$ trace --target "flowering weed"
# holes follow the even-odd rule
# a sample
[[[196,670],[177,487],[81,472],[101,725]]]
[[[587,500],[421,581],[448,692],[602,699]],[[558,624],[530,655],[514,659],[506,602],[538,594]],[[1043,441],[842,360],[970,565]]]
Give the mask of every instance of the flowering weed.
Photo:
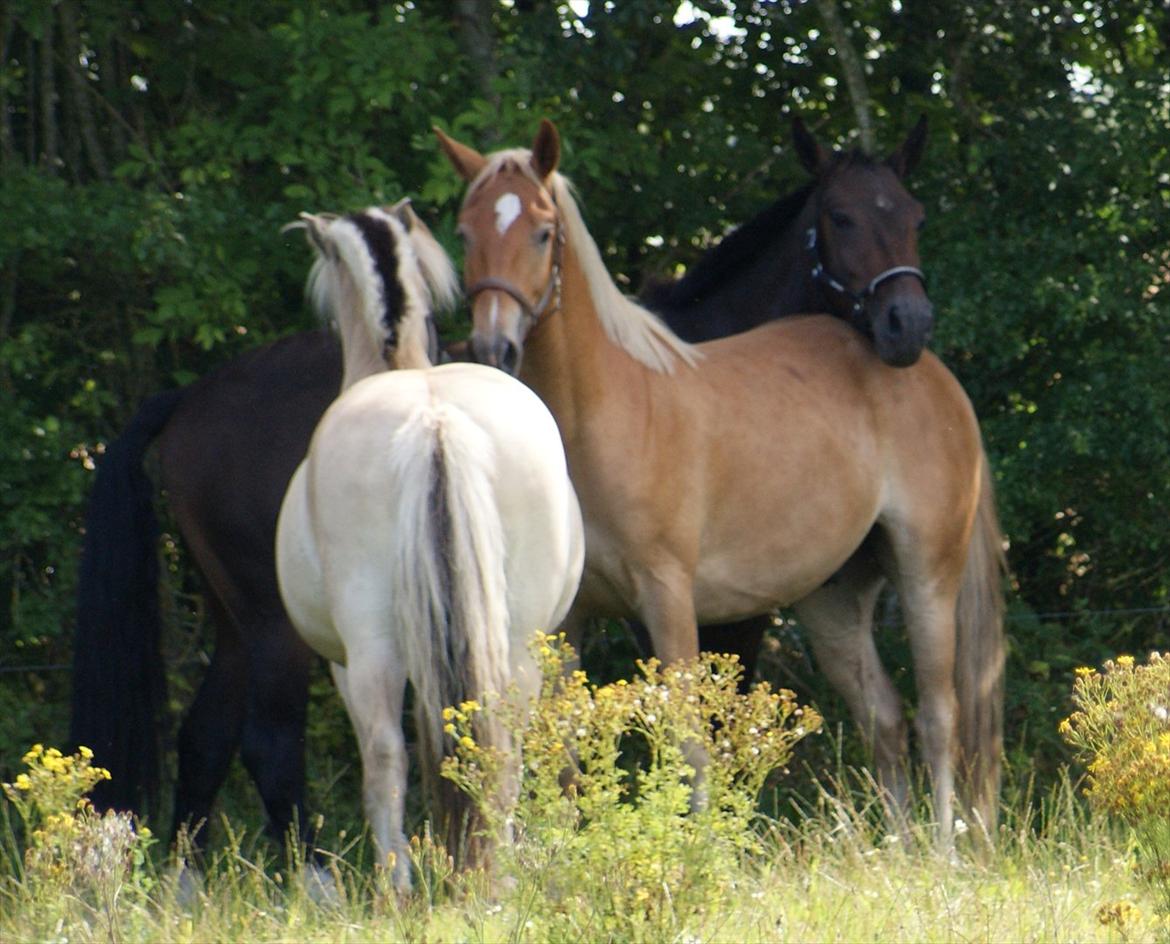
[[[1078,709],[1060,724],[1060,732],[1087,766],[1087,795],[1093,806],[1123,820],[1132,828],[1150,880],[1161,889],[1165,905],[1170,912],[1170,658],[1154,652],[1146,664],[1139,664],[1129,655],[1106,662],[1101,672],[1091,668],[1078,669],[1072,697]]]
[[[583,672],[564,673],[575,656],[562,637],[540,636],[534,649],[543,677],[541,695],[529,718],[506,718],[523,743],[521,793],[516,810],[500,810],[488,802],[504,762],[475,743],[472,721],[479,711],[509,711],[503,701],[484,707],[470,702],[447,710],[447,733],[457,741],[443,772],[476,799],[490,824],[514,833],[515,842],[500,850],[500,863],[531,895],[533,913],[523,915],[525,930],[555,939],[598,936],[640,939],[678,936],[707,913],[733,885],[750,880],[752,855],[760,851],[755,801],[768,776],[786,765],[796,742],[821,726],[817,713],[797,705],[791,691],[773,692],[763,683],[744,696],[736,690],[740,669],[734,657],[711,655],[665,667],[653,659],[639,664],[639,677],[603,686],[591,685]],[[688,758],[706,756],[701,781]]]
[[[17,897],[49,896],[54,907],[67,909],[72,902],[112,915],[114,903],[128,886],[146,893],[154,882],[146,873],[146,851],[152,841],[149,830],[134,825],[129,815],[111,811],[98,815],[85,795],[98,783],[110,777],[107,770],[92,765],[93,752],[84,746],[70,756],[37,743],[22,757],[27,770],[1,789],[16,813],[23,833],[23,856],[18,848],[11,849],[11,859],[21,873],[14,887]]]

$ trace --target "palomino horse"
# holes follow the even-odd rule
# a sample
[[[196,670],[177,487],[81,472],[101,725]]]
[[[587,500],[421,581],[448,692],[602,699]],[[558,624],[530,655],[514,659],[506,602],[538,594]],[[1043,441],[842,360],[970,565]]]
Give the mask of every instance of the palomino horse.
[[[989,830],[995,822],[1001,738],[1002,613],[1001,545],[988,469],[972,407],[954,377],[928,352],[911,368],[884,365],[861,336],[837,319],[814,316],[783,319],[735,336],[694,346],[682,342],[650,313],[622,295],[607,273],[559,165],[559,137],[545,120],[531,150],[506,150],[486,157],[438,132],[444,152],[469,186],[458,224],[466,244],[464,279],[473,305],[474,350],[512,350],[511,364],[550,407],[560,427],[586,526],[586,573],[566,627],[575,632],[588,615],[639,617],[648,628],[657,655],[668,661],[696,655],[696,622],[726,621],[794,603],[820,665],[846,699],[873,749],[878,776],[898,811],[908,803],[906,726],[897,693],[877,656],[871,631],[875,600],[885,577],[895,582],[906,615],[919,697],[917,722],[931,779],[940,842],[951,845],[956,759],[977,815]]]
[[[407,229],[396,214],[371,210],[341,218],[301,215],[318,258],[310,275],[310,294],[339,325],[345,367],[342,393],[321,418],[303,462],[294,473],[277,522],[276,555],[281,595],[293,624],[313,649],[330,660],[362,752],[364,806],[383,862],[391,856],[395,885],[410,888],[410,861],[403,824],[408,760],[401,718],[407,681],[413,686],[424,783],[438,793],[440,763],[452,739],[444,736],[443,708],[516,686],[522,699],[538,691],[540,676],[529,647],[534,632],[559,625],[577,591],[583,560],[582,524],[555,421],[530,389],[498,370],[473,363],[431,367],[425,348],[426,301],[414,262],[421,222]],[[481,745],[512,751],[509,735],[499,723],[484,723],[477,733]],[[513,757],[502,800],[519,789],[517,759]]]
[[[93,747],[115,779],[99,786],[94,800],[104,806],[142,811],[143,796],[157,779],[158,723],[164,702],[158,602],[157,529],[152,504],[155,487],[143,470],[144,455],[156,437],[167,503],[193,563],[203,578],[205,602],[215,634],[212,658],[179,732],[174,827],[190,825],[198,842],[206,840],[205,822],[237,749],[261,796],[273,837],[284,838],[294,820],[306,830],[304,728],[312,654],[289,623],[277,590],[273,536],[281,500],[318,420],[339,390],[342,372],[340,345],[331,330],[296,334],[242,355],[187,387],[150,397],[99,462],[87,512],[77,608],[72,739]],[[815,179],[779,199],[702,255],[681,280],[647,288],[642,297],[680,336],[693,342],[742,331],[772,318],[808,311],[829,311],[874,335],[884,309],[922,307],[921,285],[914,277],[884,281],[865,303],[859,324],[851,300],[811,274],[819,266],[855,293],[893,266],[919,266],[916,229],[922,211],[900,183],[921,157],[925,129],[921,123],[884,162],[824,151],[797,120],[793,137],[796,152]],[[760,638],[771,620],[765,615],[726,628],[702,627],[702,648],[738,652],[750,677]],[[854,221],[853,233],[870,239],[838,240],[830,210]],[[808,229],[816,225],[816,247],[808,248]]]

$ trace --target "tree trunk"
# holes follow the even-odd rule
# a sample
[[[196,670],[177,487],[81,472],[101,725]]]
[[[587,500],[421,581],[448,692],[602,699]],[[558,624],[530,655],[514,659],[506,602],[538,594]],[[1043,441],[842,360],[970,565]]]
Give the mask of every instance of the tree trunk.
[[[54,47],[54,26],[52,18],[46,18],[44,35],[39,44],[40,69],[39,110],[41,133],[40,161],[50,174],[56,175],[59,169],[60,161],[58,141],[57,104],[58,96],[56,82]]]
[[[861,148],[868,153],[874,153],[876,145],[868,90],[862,60],[853,47],[835,0],[817,0],[817,6],[836,51],[859,130]]]
[[[111,36],[104,47],[98,50],[98,66],[103,101],[110,107],[121,113],[123,92],[126,84],[122,66],[120,45],[116,37]],[[122,122],[107,122],[106,127],[106,136],[112,161],[115,164],[125,156],[127,147],[127,137]]]
[[[458,43],[474,73],[473,78],[478,92],[491,106],[493,114],[498,118],[500,113],[500,98],[494,84],[499,72],[495,54],[495,37],[491,14],[491,5],[475,0],[456,0],[453,17],[456,25]],[[500,133],[493,127],[486,132],[483,146],[494,145]]]
[[[9,103],[6,83],[0,82],[0,167],[6,167],[16,162],[16,154],[9,112]],[[13,19],[7,2],[0,2],[0,63],[7,63],[10,59],[9,47],[14,33]]]
[[[80,62],[80,54],[82,50],[75,0],[61,0],[59,7],[64,54],[70,83],[71,103],[88,163],[98,179],[107,179],[109,175],[108,164],[98,132],[91,105],[89,80]]]

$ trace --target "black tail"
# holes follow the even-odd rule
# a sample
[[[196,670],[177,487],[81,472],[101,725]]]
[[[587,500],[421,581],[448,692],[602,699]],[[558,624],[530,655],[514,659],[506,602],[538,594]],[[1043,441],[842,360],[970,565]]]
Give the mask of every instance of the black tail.
[[[159,393],[146,401],[117,440],[110,445],[98,468],[87,509],[79,578],[77,617],[74,644],[72,710],[70,738],[73,745],[88,745],[95,753],[94,763],[110,770],[113,779],[100,785],[93,798],[97,807],[143,812],[144,804],[154,805],[158,784],[157,716],[165,701],[165,676],[160,649],[158,525],[153,505],[154,486],[142,467],[146,450],[166,424],[187,391],[180,389]]]

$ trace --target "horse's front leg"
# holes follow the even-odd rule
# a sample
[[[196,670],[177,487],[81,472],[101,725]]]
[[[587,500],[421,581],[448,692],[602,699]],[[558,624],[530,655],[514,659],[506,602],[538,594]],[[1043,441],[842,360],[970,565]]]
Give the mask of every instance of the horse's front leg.
[[[693,596],[693,575],[679,564],[655,569],[638,582],[638,610],[649,632],[655,656],[665,665],[698,657],[699,636]],[[692,783],[691,808],[695,810],[706,808],[707,795],[705,773],[709,758],[701,738],[687,739],[681,746],[687,762],[695,772]]]
[[[796,615],[805,629],[819,669],[845,701],[872,755],[877,781],[891,826],[908,843],[910,798],[908,770],[908,735],[901,699],[877,652],[873,630],[873,615],[885,578],[872,557],[860,551],[825,584],[795,605]]]

